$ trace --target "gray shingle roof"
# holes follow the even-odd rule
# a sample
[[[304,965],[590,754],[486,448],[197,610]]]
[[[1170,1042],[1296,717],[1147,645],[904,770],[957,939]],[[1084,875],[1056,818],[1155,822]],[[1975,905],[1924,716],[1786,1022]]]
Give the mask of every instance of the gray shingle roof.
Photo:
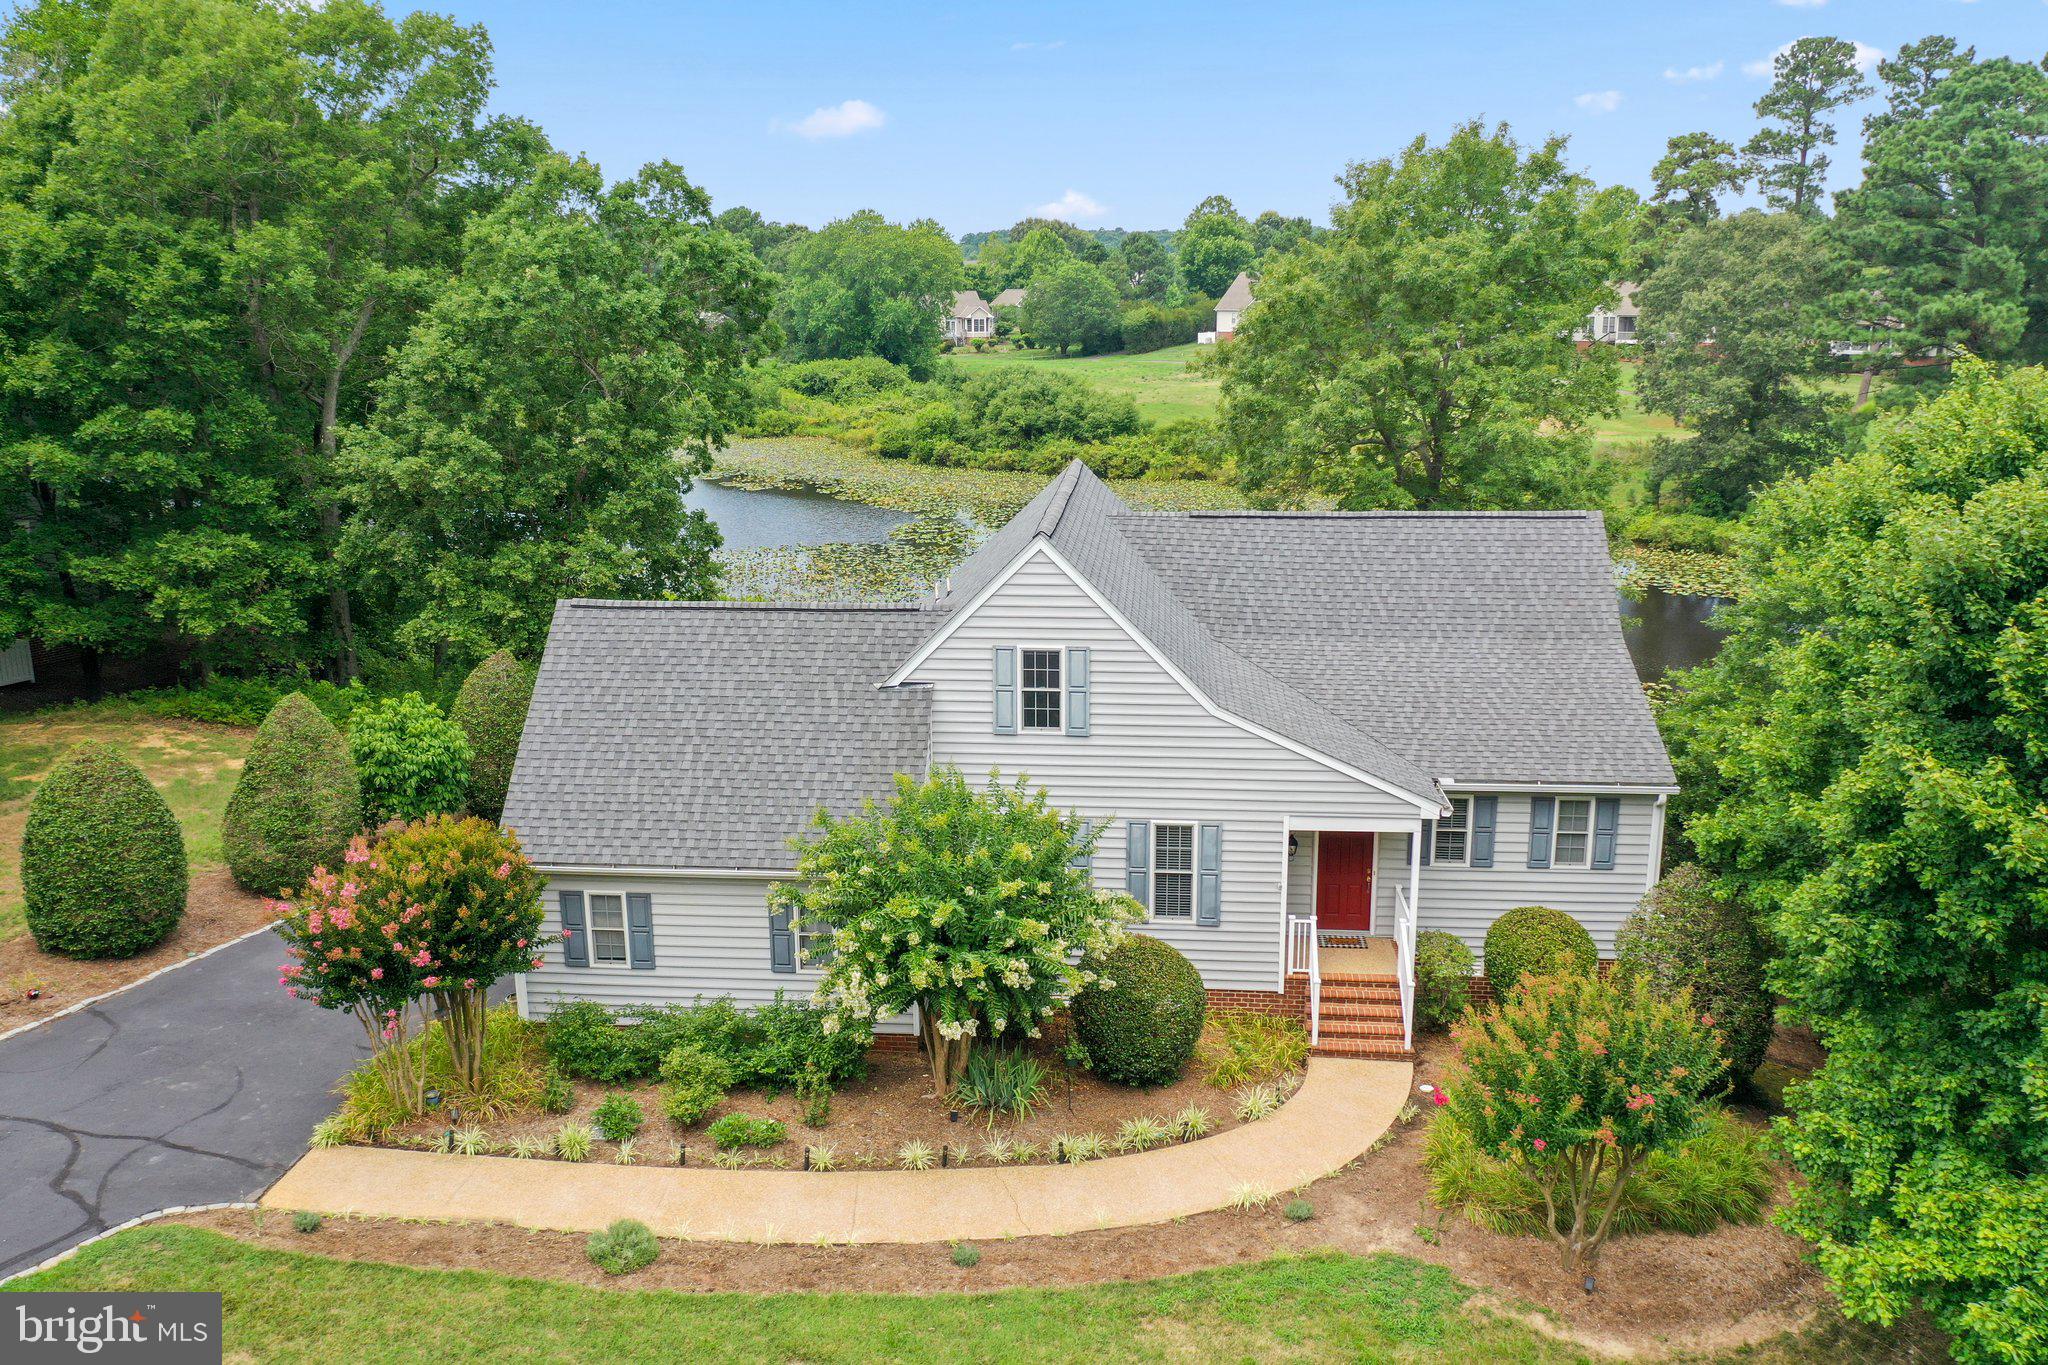
[[[1023,307],[1027,296],[1027,290],[1022,287],[1010,287],[999,292],[991,302],[991,308],[1012,307]]]
[[[950,315],[955,318],[967,318],[991,315],[991,309],[976,291],[955,291]]]
[[[1220,311],[1241,311],[1249,307],[1255,301],[1252,282],[1248,274],[1240,272],[1217,302],[1216,309]]]
[[[558,603],[502,820],[519,833],[530,857],[542,865],[781,869],[794,865],[787,839],[803,830],[820,804],[842,814],[891,789],[893,773],[924,774],[929,750],[929,694],[925,688],[876,688],[933,630],[932,608],[574,601]]]
[[[954,572],[949,605],[971,599],[1036,537],[1043,536],[1192,682],[1224,709],[1420,796],[1432,795],[1438,782],[1570,782],[1666,785],[1673,775],[1620,635],[1611,564],[1596,513],[1150,513],[1133,511],[1076,461]]]

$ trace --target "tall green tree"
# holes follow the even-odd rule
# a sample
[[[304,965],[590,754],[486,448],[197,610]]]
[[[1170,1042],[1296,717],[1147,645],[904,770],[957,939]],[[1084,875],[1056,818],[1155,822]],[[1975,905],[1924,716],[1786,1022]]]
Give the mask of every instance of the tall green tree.
[[[1100,265],[1107,261],[1110,250],[1096,234],[1064,220],[1031,215],[1020,220],[1005,231],[1004,236],[1013,245],[1022,244],[1033,232],[1044,231],[1060,239],[1071,254],[1090,263]]]
[[[1019,240],[1008,252],[1004,287],[1032,287],[1039,279],[1048,277],[1069,263],[1082,260],[1072,250],[1066,239],[1044,227],[1038,227]]]
[[[2048,1040],[2041,1017],[2048,990],[2048,706],[2048,370],[1993,371],[1966,360],[1948,392],[1873,432],[1863,451],[1761,497],[1741,533],[1748,591],[1730,610],[1728,642],[1667,713],[1689,836],[1724,887],[1757,905],[1780,947],[1771,982],[1825,1046],[1826,1062],[1813,1080],[1793,1088],[1783,1135],[1800,1174],[1787,1224],[1808,1239],[1849,1315],[1887,1324],[1918,1303],[1930,1311],[1963,1361],[2030,1361],[2048,1354]]]
[[[1828,116],[1834,111],[1871,94],[1858,69],[1854,44],[1834,37],[1802,37],[1774,57],[1772,85],[1753,107],[1758,117],[1773,123],[1754,134],[1744,149],[1754,165],[1756,182],[1771,206],[1804,213],[1818,213],[1825,194],[1826,174],[1831,160],[1823,150],[1836,142],[1836,131]]]
[[[934,224],[893,225],[875,211],[860,211],[791,244],[785,262],[787,282],[780,319],[794,353],[805,358],[843,358],[875,354],[908,368],[915,377],[928,378],[932,374],[941,337],[941,322],[962,279],[963,261],[955,244]]]
[[[1253,228],[1224,196],[1209,196],[1190,212],[1177,241],[1177,265],[1182,283],[1195,294],[1212,299],[1221,295],[1240,272],[1248,271],[1256,259],[1257,249]]]
[[[1296,249],[1314,236],[1314,225],[1305,217],[1287,217],[1273,210],[1266,210],[1252,223],[1257,259],[1262,260]]]
[[[1929,348],[1967,350],[1985,358],[2035,360],[2048,354],[2048,74],[2036,66],[2000,58],[1977,63],[1946,39],[1932,38],[1901,51],[1901,61],[1880,66],[1889,94],[1887,110],[1869,120],[1863,183],[1838,197],[1836,225],[1847,250],[1866,265],[1862,310],[1868,319],[1887,321],[1894,359]]]
[[[1116,290],[1102,271],[1082,261],[1072,259],[1033,279],[1022,310],[1023,326],[1036,343],[1056,347],[1063,356],[1073,347],[1089,353],[1116,349],[1120,341],[1121,315]]]
[[[1652,167],[1651,219],[1660,227],[1674,224],[1693,225],[1709,222],[1720,216],[1720,196],[1740,192],[1750,176],[1733,144],[1706,132],[1691,132],[1668,139],[1666,153]]]
[[[1355,164],[1346,171],[1332,234],[1277,259],[1224,362],[1222,421],[1246,484],[1270,497],[1333,495],[1344,508],[1578,506],[1598,501],[1604,478],[1585,430],[1586,421],[1619,401],[1612,347],[1580,353],[1564,338],[1632,266],[1638,202],[1626,189],[1600,189],[1565,166],[1562,138],[1525,150],[1507,132],[1470,122],[1436,148],[1419,139],[1394,159]]]
[[[382,385],[377,410],[345,443],[342,464],[353,513],[343,543],[345,563],[389,605],[398,644],[421,656],[474,659],[501,647],[537,654],[558,597],[707,597],[715,588],[715,529],[678,496],[750,409],[743,362],[776,339],[768,319],[771,277],[744,241],[711,225],[708,197],[666,162],[609,188],[588,162],[559,161],[469,230],[460,274],[415,327]]]
[[[1131,233],[1120,245],[1118,260],[1119,290],[1131,299],[1157,302],[1165,298],[1172,284],[1173,264],[1170,253],[1158,237],[1149,233]]]
[[[1836,445],[1820,380],[1830,367],[1828,306],[1845,280],[1845,267],[1830,249],[1819,225],[1803,215],[1753,211],[1697,225],[1666,244],[1664,260],[1639,289],[1644,361],[1637,388],[1643,407],[1670,415],[1693,434],[1687,439],[1660,438],[1653,450],[1652,475],[1661,486],[1701,512],[1729,516],[1746,506],[1754,490],[1790,472],[1803,472],[1833,455]]]

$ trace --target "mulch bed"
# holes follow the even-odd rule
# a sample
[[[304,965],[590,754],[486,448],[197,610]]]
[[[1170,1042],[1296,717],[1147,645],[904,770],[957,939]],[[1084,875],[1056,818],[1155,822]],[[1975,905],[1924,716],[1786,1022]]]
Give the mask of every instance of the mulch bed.
[[[676,1141],[685,1145],[687,1165],[708,1164],[714,1149],[705,1129],[719,1116],[734,1112],[783,1122],[788,1133],[783,1144],[754,1151],[763,1164],[803,1165],[805,1146],[831,1145],[838,1169],[895,1167],[898,1148],[913,1139],[946,1151],[945,1165],[989,1166],[983,1145],[992,1137],[1037,1144],[1048,1162],[1057,1138],[1094,1133],[1113,1145],[1120,1125],[1135,1117],[1152,1117],[1163,1124],[1189,1105],[1206,1109],[1219,1133],[1239,1125],[1233,1113],[1238,1091],[1222,1091],[1201,1080],[1199,1060],[1173,1085],[1138,1089],[1112,1084],[1048,1060],[1049,1083],[1041,1107],[1028,1119],[990,1118],[979,1110],[952,1111],[933,1096],[929,1070],[920,1054],[878,1049],[869,1055],[869,1075],[835,1091],[827,1124],[811,1129],[802,1123],[802,1106],[793,1094],[736,1090],[702,1123],[680,1131],[663,1115],[660,1083],[605,1086],[577,1081],[574,1109],[560,1116],[529,1110],[477,1123],[496,1144],[517,1137],[546,1140],[572,1121],[594,1126],[594,1110],[607,1093],[623,1092],[638,1101],[647,1119],[635,1143],[637,1162],[671,1162]],[[439,1114],[393,1129],[380,1146],[415,1146],[444,1132],[450,1120]],[[589,1161],[613,1161],[617,1144],[597,1141]],[[1280,1092],[1291,1094],[1295,1074]]]
[[[72,1004],[105,993],[271,922],[276,917],[263,898],[237,888],[224,867],[193,869],[186,911],[181,923],[163,943],[132,958],[113,960],[81,960],[43,951],[26,932],[0,942],[0,1033],[55,1013]],[[27,998],[31,988],[40,992],[37,999]]]
[[[1217,1212],[1153,1226],[985,1243],[978,1267],[952,1266],[947,1245],[783,1246],[665,1240],[654,1265],[622,1280],[601,1275],[584,1257],[584,1236],[489,1225],[331,1219],[314,1235],[297,1234],[283,1215],[228,1211],[182,1219],[265,1245],[341,1258],[503,1273],[620,1289],[930,1293],[1139,1280],[1328,1247],[1359,1254],[1388,1251],[1441,1265],[1482,1291],[1489,1303],[1593,1349],[1620,1353],[1719,1352],[1799,1329],[1829,1302],[1822,1281],[1801,1259],[1801,1243],[1766,1224],[1691,1236],[1661,1232],[1616,1240],[1605,1253],[1593,1295],[1562,1273],[1547,1242],[1493,1233],[1437,1210],[1430,1202],[1421,1157],[1427,1108],[1379,1150],[1301,1192],[1316,1210],[1309,1222],[1289,1222],[1277,1201],[1265,1209]],[[1448,1045],[1426,1045],[1416,1081],[1439,1081]]]

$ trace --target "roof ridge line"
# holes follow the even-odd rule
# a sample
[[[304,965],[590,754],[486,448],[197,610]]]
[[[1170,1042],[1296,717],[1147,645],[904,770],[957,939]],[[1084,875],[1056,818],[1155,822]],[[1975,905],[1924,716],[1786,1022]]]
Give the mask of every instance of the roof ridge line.
[[[558,600],[558,607],[623,610],[711,610],[756,611],[913,613],[940,610],[927,601],[912,601],[883,603],[852,601],[762,601],[695,599],[605,599],[572,598]]]
[[[1040,517],[1033,536],[1053,537],[1080,483],[1082,475],[1090,472],[1084,462],[1077,457],[1071,460],[1055,481],[1053,497]]]
[[[1358,519],[1417,520],[1450,519],[1499,520],[1557,520],[1588,519],[1604,515],[1593,509],[1411,510],[1384,509],[1368,510],[1320,510],[1194,509],[1182,511],[1148,511],[1133,509],[1130,515],[1154,518],[1277,520],[1343,520]]]

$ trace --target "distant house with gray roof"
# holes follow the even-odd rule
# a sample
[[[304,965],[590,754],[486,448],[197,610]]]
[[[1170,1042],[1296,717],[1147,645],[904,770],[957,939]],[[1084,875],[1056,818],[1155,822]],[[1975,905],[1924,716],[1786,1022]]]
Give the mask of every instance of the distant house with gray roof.
[[[951,308],[943,323],[943,334],[946,340],[956,345],[975,339],[991,338],[995,335],[994,314],[989,304],[983,300],[976,290],[955,291]]]
[[[1010,287],[999,292],[991,302],[991,308],[1023,308],[1028,292],[1025,287]]]
[[[1023,774],[1098,831],[1090,876],[1146,907],[1140,930],[1171,942],[1198,967],[1215,1001],[1303,1017],[1322,1052],[1401,1056],[1410,1046],[1415,935],[1434,928],[1458,935],[1476,951],[1500,912],[1534,902],[1566,910],[1610,957],[1618,928],[1659,873],[1663,823],[1675,776],[1623,645],[1603,524],[1597,512],[1407,513],[1139,512],[1076,461],[962,564],[936,599],[892,606],[566,601],[557,608],[503,816],[550,879],[547,932],[567,934],[517,986],[521,1009],[536,1015],[574,998],[627,1006],[728,995],[745,1004],[808,991],[817,977],[804,927],[769,911],[767,888],[795,867],[788,842],[819,808],[843,814],[936,767]]]
[[[1234,335],[1243,314],[1255,302],[1252,278],[1246,273],[1240,272],[1217,302],[1215,312],[1215,340],[1228,340]]]

